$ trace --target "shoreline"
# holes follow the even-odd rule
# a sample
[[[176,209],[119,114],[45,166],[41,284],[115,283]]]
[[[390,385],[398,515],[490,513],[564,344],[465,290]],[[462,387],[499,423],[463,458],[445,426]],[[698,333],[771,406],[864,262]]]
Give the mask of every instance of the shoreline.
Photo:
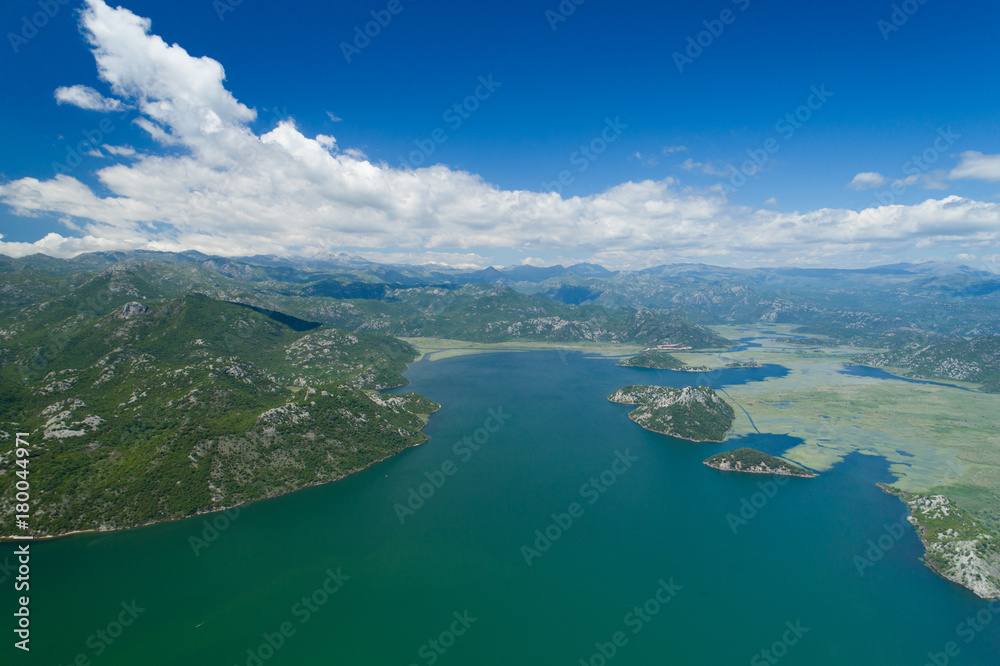
[[[374,461],[363,467],[345,474],[333,479],[318,481],[272,495],[249,500],[229,506],[200,511],[188,516],[166,518],[136,525],[115,527],[110,529],[90,529],[74,530],[55,534],[33,535],[0,535],[0,544],[33,541],[47,541],[70,537],[75,535],[92,534],[107,534],[130,530],[136,530],[157,525],[191,520],[199,517],[223,512],[261,502],[272,500],[304,490],[337,482],[364,471],[401,454],[406,451],[425,444],[430,439],[429,437],[422,442],[405,447],[397,452]],[[430,414],[417,416],[425,417],[429,418]]]
[[[638,345],[606,343],[572,342],[565,343],[521,341],[512,341],[493,343],[483,343],[444,338],[402,337],[400,339],[414,346],[420,354],[417,360],[435,361],[458,356],[485,353],[543,351],[570,351],[588,353],[607,358],[611,358],[631,356],[642,351],[642,347]]]
[[[918,517],[913,505],[920,503],[921,499],[929,496],[909,493],[893,488],[888,484],[879,482],[875,484],[885,493],[897,497],[908,509],[907,522],[911,525],[924,548],[924,553],[920,560],[938,576],[967,590],[981,599],[1000,599],[1000,580],[987,576],[983,577],[980,571],[967,571],[957,565],[972,563],[964,560],[961,553],[949,553],[945,547],[949,542],[944,539],[933,540],[928,536],[932,528]],[[992,591],[980,589],[968,582],[966,574],[970,573],[981,579],[985,578],[986,584],[992,587]],[[944,559],[949,564],[959,569],[949,575],[934,558],[935,555]],[[962,539],[962,542],[974,541],[977,546],[978,541],[989,534],[980,534],[971,539]],[[989,568],[990,563],[979,556],[978,552],[973,552],[973,556]],[[955,507],[947,496],[937,495],[945,500],[945,506]],[[966,535],[954,534],[944,534],[955,538]]]

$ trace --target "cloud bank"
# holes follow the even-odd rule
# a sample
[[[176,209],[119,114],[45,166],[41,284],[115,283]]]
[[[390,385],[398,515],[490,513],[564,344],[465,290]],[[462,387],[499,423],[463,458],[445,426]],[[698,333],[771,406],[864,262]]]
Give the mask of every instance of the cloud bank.
[[[440,165],[406,171],[370,161],[359,150],[341,149],[333,136],[306,137],[287,119],[261,135],[249,129],[257,111],[242,104],[225,86],[225,68],[212,58],[193,56],[153,34],[149,20],[99,0],[87,0],[81,16],[82,30],[94,54],[99,76],[114,95],[110,98],[84,85],[57,89],[56,100],[99,112],[135,108],[135,123],[170,152],[152,155],[109,146],[105,150],[120,161],[95,173],[108,195],[99,194],[70,174],[47,179],[23,178],[0,185],[0,200],[22,216],[56,215],[76,234],[51,234],[34,243],[0,242],[0,253],[17,256],[38,252],[65,257],[88,251],[115,249],[197,250],[224,255],[265,253],[292,254],[349,248],[367,255],[466,265],[486,264],[492,253],[510,249],[528,258],[542,254],[578,257],[616,267],[636,267],[669,261],[727,257],[734,263],[830,263],[866,252],[885,256],[929,243],[995,244],[1000,232],[1000,205],[951,196],[910,206],[883,206],[860,211],[832,209],[790,213],[733,206],[721,186],[699,189],[683,186],[674,178],[626,182],[591,196],[563,198],[560,194],[501,189],[477,175]],[[968,152],[950,177],[991,178],[999,173],[992,157]],[[851,184],[858,189],[882,184],[878,174],[859,174]],[[687,150],[679,146],[664,148],[664,154]]]

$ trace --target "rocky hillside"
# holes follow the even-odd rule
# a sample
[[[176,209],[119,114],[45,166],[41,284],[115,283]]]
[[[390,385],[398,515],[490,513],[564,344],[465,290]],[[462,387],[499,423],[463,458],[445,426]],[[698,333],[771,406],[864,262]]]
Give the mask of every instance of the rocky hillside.
[[[874,367],[884,367],[904,370],[908,376],[921,378],[970,382],[980,384],[981,391],[1000,392],[1000,335],[985,335],[966,340],[944,344],[930,345],[911,343],[887,352],[855,356],[852,360],[856,364]]]
[[[882,489],[900,497],[908,506],[911,514],[909,520],[917,530],[926,548],[925,562],[942,576],[969,589],[982,598],[1000,598],[1000,544],[980,525],[945,496],[904,493],[881,484]]]
[[[287,300],[288,309],[303,317],[343,329],[373,331],[404,337],[439,337],[487,343],[520,341],[620,343],[645,345],[675,343],[701,349],[727,347],[727,341],[709,330],[675,315],[650,309],[614,308],[593,305],[577,306],[563,304],[541,296],[529,296],[502,285],[469,285],[455,288],[437,287],[398,289],[387,292],[384,300],[367,300],[301,299]]]

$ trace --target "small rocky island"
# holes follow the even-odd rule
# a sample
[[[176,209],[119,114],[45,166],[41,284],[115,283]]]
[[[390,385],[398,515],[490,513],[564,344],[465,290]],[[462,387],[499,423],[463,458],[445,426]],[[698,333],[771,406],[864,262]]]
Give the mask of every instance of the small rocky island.
[[[756,450],[751,448],[741,448],[736,450],[715,455],[705,460],[703,464],[722,471],[732,471],[748,473],[767,474],[812,478],[818,475],[804,468],[784,460]]]
[[[744,361],[733,361],[728,363],[723,367],[732,369],[741,368],[760,368],[764,367],[762,363],[753,359],[751,359]]]
[[[653,369],[666,369],[687,372],[709,372],[720,369],[706,366],[692,366],[685,363],[665,350],[655,348],[646,350],[637,355],[624,359],[617,364],[620,366]],[[728,369],[747,368],[760,368],[764,365],[754,359],[743,361],[730,361],[721,367]]]
[[[625,359],[618,363],[619,366],[644,368],[655,369],[666,369],[677,370],[683,368],[686,364],[669,353],[665,351],[654,349],[648,349],[635,356]]]
[[[722,442],[736,420],[733,407],[719,396],[712,388],[703,386],[676,388],[659,386],[631,385],[614,392],[608,399],[613,402],[639,406],[629,413],[629,418],[647,430],[671,436],[698,442]]]

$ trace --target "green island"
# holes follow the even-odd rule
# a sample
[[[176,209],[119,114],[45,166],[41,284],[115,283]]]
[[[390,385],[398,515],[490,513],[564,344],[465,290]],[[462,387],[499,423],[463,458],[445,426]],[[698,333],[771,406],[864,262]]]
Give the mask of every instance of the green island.
[[[712,367],[704,365],[692,366],[682,361],[670,353],[661,349],[654,348],[645,350],[634,356],[624,359],[617,364],[620,366],[653,369],[667,369],[685,372],[699,373],[713,371]],[[760,368],[764,365],[753,359],[746,360],[730,360],[720,367],[726,368]]]
[[[619,366],[644,368],[653,369],[671,369],[675,370],[683,368],[687,365],[682,362],[668,352],[654,349],[648,349],[635,356],[624,359],[618,363]]]
[[[745,447],[728,452],[717,454],[705,460],[703,464],[718,470],[748,473],[770,474],[811,478],[817,477],[818,475],[798,465],[751,448]]]
[[[763,367],[763,364],[753,359],[742,361],[731,361],[725,364],[724,368],[759,368]]]
[[[711,388],[706,386],[676,388],[659,386],[631,385],[615,391],[608,399],[613,402],[639,406],[629,413],[629,418],[647,430],[683,439],[699,442],[722,442],[735,421],[735,409]]]

